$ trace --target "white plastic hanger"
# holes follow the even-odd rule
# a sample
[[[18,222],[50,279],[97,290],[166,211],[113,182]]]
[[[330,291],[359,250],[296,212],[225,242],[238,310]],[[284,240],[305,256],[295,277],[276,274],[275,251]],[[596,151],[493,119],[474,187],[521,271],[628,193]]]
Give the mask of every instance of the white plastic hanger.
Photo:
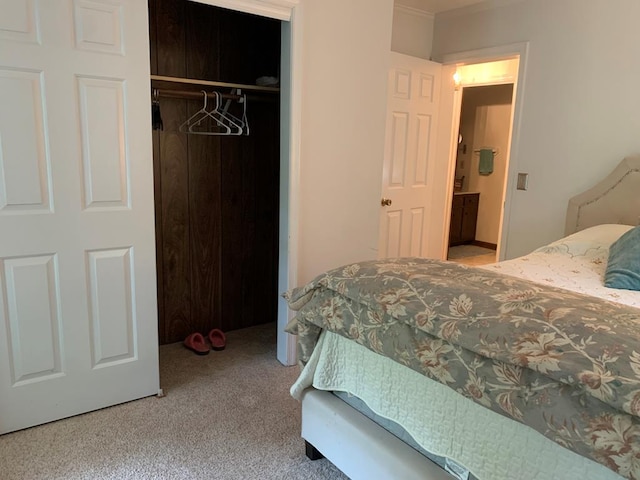
[[[220,120],[217,116],[219,105],[219,94],[215,93],[216,100],[216,104],[214,108],[211,112],[207,111],[207,94],[203,89],[203,107],[179,126],[179,131],[190,134],[205,135],[230,135],[232,131],[230,127]],[[204,122],[209,118],[213,120],[217,126],[223,129],[222,131],[202,130],[197,130],[198,127],[202,127]]]

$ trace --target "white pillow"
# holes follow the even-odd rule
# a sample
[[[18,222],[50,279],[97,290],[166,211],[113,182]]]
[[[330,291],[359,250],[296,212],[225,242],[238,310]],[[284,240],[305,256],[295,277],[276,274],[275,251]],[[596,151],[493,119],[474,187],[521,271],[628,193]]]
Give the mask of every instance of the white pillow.
[[[596,226],[590,227],[570,235],[550,244],[551,245],[559,243],[593,243],[597,244],[610,245],[626,232],[634,228],[633,226],[617,224],[602,224]]]
[[[625,233],[633,228],[632,226],[617,224],[604,224],[587,228],[539,248],[534,251],[536,253],[551,254],[576,255],[586,255],[588,252],[590,256],[599,254],[607,256],[610,245]]]

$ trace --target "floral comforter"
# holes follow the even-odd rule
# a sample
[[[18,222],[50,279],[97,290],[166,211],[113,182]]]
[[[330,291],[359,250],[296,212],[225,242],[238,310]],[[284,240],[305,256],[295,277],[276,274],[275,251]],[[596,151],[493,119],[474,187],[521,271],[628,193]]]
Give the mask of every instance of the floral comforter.
[[[307,363],[322,328],[338,333],[454,389],[459,393],[486,407],[529,426],[563,446],[603,464],[623,476],[640,480],[640,310],[572,292],[481,269],[427,259],[406,258],[357,263],[327,272],[303,287],[284,294],[290,305],[298,313],[286,329],[298,335],[300,363]]]

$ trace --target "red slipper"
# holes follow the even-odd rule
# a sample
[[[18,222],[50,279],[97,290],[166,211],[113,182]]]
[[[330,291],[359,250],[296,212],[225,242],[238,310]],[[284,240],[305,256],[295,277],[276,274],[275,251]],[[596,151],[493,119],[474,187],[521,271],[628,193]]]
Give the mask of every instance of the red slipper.
[[[208,336],[212,349],[217,351],[224,350],[226,346],[226,336],[221,330],[217,329],[213,329],[209,332]]]
[[[199,355],[205,355],[209,353],[209,348],[204,339],[203,335],[197,332],[189,335],[184,341],[184,346]]]

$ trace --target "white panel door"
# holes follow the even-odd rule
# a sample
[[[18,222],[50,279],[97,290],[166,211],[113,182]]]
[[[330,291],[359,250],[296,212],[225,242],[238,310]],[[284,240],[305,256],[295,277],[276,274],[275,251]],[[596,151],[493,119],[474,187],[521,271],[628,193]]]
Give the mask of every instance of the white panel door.
[[[0,0],[0,253],[0,434],[158,393],[159,387],[149,83],[149,57],[147,4],[146,0]]]
[[[384,161],[382,179],[382,195],[387,204],[381,206],[379,249],[379,258],[407,256],[429,257],[429,228],[431,220],[430,198],[433,179],[431,174],[436,160],[436,144],[441,71],[442,65],[417,58],[392,52],[388,83],[387,104],[387,117]]]

